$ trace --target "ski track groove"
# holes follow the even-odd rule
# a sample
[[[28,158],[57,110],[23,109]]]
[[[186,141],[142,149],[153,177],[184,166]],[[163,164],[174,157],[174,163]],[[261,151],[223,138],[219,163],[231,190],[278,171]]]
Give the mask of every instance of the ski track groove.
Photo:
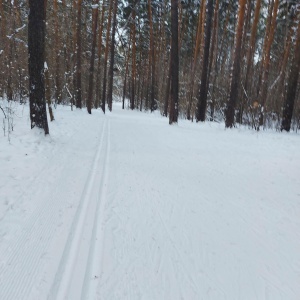
[[[31,215],[32,217],[25,221],[25,225],[21,230],[16,239],[12,243],[8,243],[7,246],[0,250],[0,257],[6,257],[6,263],[0,265],[0,299],[10,300],[23,299],[28,299],[30,293],[36,281],[36,277],[41,263],[40,259],[44,257],[50,244],[53,235],[57,228],[56,226],[49,226],[46,224],[51,224],[59,218],[57,215],[57,209],[60,202],[58,191],[65,188],[64,185],[64,181],[61,181],[60,185],[56,187],[55,191],[51,192],[51,201],[47,200],[42,201],[39,206],[35,209]],[[29,184],[37,183],[35,182],[39,180],[38,175],[31,180]],[[50,160],[52,162],[55,157],[55,153],[64,147],[62,145],[58,150],[54,152]],[[3,284],[2,278],[5,278],[5,280],[11,284]],[[27,270],[25,275],[21,272],[18,271],[23,269]],[[103,125],[101,141],[103,138],[104,127]],[[43,167],[39,174],[45,171],[45,167]],[[41,242],[37,243],[36,244],[37,236]],[[71,139],[75,133],[69,137]],[[34,247],[35,251],[31,251]]]
[[[110,157],[110,136],[111,128],[110,121],[108,121],[108,127],[107,140],[105,148],[104,162],[101,175],[102,180],[99,186],[97,206],[95,211],[95,215],[94,219],[92,232],[91,243],[89,250],[82,291],[81,296],[81,300],[90,299],[89,295],[97,295],[97,286],[91,287],[91,280],[95,279],[100,277],[102,256],[103,250],[104,232],[105,220],[104,213],[105,209],[108,179],[108,174],[109,170],[108,168]],[[92,287],[94,289],[91,291]]]
[[[96,207],[93,217],[91,232],[92,235],[90,241],[85,241],[85,243],[91,242],[84,254],[86,262],[82,283],[80,281],[81,287],[75,287],[79,289],[79,299],[83,299],[88,292],[88,290],[84,287],[89,284],[88,280],[91,280],[91,267],[90,265],[93,259],[95,244],[96,244],[96,235],[98,223],[98,216],[99,210],[102,206],[100,203],[101,198],[99,195],[100,191],[103,187],[103,179],[108,161],[109,133],[106,129],[110,130],[110,123],[106,118],[102,131],[101,140],[93,161],[91,170],[87,178],[80,202],[73,220],[66,244],[62,255],[61,260],[48,296],[48,299],[66,299],[75,300],[68,297],[74,287],[75,286],[71,286],[73,272],[78,262],[78,249],[82,241],[85,240],[84,235],[84,228],[90,219],[89,207],[95,205]],[[93,189],[97,183],[95,180],[97,176],[97,173],[101,167],[102,159],[105,163],[100,176],[101,182],[99,182],[100,187],[96,199],[95,198],[96,203],[92,203],[91,196]],[[101,239],[98,243],[102,243]]]
[[[55,197],[56,192],[61,189],[58,186],[55,191],[51,193],[53,202],[46,199],[35,209],[32,215],[35,218],[30,218],[26,221],[25,225],[21,230],[21,234],[19,234],[17,239],[13,241],[13,244],[8,243],[6,249],[0,249],[0,257],[6,257],[6,264],[1,265],[0,272],[0,279],[5,276],[5,280],[11,284],[4,285],[0,290],[0,299],[14,300],[23,298],[28,296],[35,282],[36,274],[38,272],[39,262],[37,255],[40,259],[46,252],[50,243],[51,239],[46,237],[52,237],[56,229],[56,226],[40,226],[40,223],[47,224],[51,224],[55,218],[57,211],[57,205],[60,201],[59,197]],[[34,184],[39,180],[39,175],[47,169],[45,165],[40,172],[31,180],[27,186]],[[62,149],[63,145],[55,151],[50,159],[50,162],[55,159],[55,153]],[[22,272],[19,272],[20,269],[26,269],[29,276],[23,276]],[[36,242],[36,236],[45,241],[37,244]],[[7,272],[5,266],[12,266]],[[33,243],[35,251],[31,251]],[[75,132],[68,138],[71,139]]]

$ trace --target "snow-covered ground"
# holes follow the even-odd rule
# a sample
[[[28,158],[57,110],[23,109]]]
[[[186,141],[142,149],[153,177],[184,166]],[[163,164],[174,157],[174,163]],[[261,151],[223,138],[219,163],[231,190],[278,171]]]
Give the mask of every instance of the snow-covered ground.
[[[168,120],[156,114],[122,111],[119,105],[114,105],[113,112],[104,116],[100,111],[94,111],[90,117],[85,110],[72,112],[69,107],[58,107],[55,111],[55,121],[50,124],[50,136],[46,137],[37,130],[29,130],[28,106],[14,105],[14,130],[9,139],[1,135],[0,143],[0,299],[23,300],[63,299],[142,300],[176,299],[231,300],[300,300],[300,135],[295,133],[257,132],[244,129],[224,130],[224,124],[196,124],[181,120],[178,125],[168,126]]]

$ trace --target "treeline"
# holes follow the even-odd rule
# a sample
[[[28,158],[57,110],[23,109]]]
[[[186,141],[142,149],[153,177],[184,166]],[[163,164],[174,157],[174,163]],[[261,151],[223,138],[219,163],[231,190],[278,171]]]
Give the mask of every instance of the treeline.
[[[58,0],[46,1],[46,14],[45,67],[44,73],[47,104],[68,104],[79,108],[87,107],[89,113],[95,108],[112,109],[112,95],[118,95],[123,101],[123,107],[128,103],[129,108],[149,111],[160,110],[162,115],[176,114],[193,121],[224,121],[227,127],[243,124],[255,129],[270,128],[285,130],[300,128],[300,94],[299,90],[300,54],[300,5],[298,0],[197,0],[170,1],[160,0]],[[9,99],[24,102],[29,93],[28,72],[28,0],[0,0],[1,29],[0,40],[0,95]],[[178,94],[178,105],[171,105],[174,94]],[[174,24],[178,25],[177,38],[174,34]],[[178,59],[174,58],[173,50],[177,50]]]

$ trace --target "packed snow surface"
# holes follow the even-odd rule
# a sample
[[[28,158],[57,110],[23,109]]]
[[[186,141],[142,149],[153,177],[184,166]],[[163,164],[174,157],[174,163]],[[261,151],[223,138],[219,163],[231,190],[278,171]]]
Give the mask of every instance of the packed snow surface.
[[[180,120],[179,125],[169,126],[167,120],[159,115],[121,109],[119,104],[114,105],[113,112],[105,115],[99,110],[90,115],[84,110],[71,111],[69,107],[59,107],[54,111],[56,120],[50,124],[50,136],[45,137],[39,130],[30,130],[28,107],[12,103],[14,131],[0,139],[0,300],[24,300],[62,299],[143,300],[177,299],[230,300],[300,300],[300,137],[298,133],[257,132],[246,129],[224,130],[224,124],[198,124]],[[0,110],[1,123],[4,116]]]

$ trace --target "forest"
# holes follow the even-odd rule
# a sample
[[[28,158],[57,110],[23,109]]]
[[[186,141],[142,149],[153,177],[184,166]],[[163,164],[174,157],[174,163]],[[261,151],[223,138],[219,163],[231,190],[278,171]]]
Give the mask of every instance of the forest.
[[[15,0],[0,0],[0,296],[0,300],[96,300],[254,300],[300,300],[300,295],[300,137],[300,0]]]
[[[112,110],[113,96],[123,101],[123,108],[144,111],[160,111],[161,115],[169,118],[169,123],[177,122],[179,118],[203,122],[225,122],[226,127],[246,126],[257,130],[270,128],[275,130],[296,131],[300,128],[300,97],[299,86],[300,58],[300,3],[296,0],[184,0],[180,1],[150,0],[92,0],[58,0],[48,1],[0,0],[1,29],[0,40],[0,97],[25,103],[30,95],[30,65],[40,60],[40,70],[35,70],[41,77],[42,92],[40,96],[44,111],[47,103],[51,121],[55,118],[53,109],[58,103],[78,108],[86,108],[90,114],[93,109]],[[35,6],[40,13],[41,23],[33,21],[30,25],[30,13]],[[35,46],[29,39],[34,37],[42,38]],[[35,51],[28,57],[31,44]],[[38,122],[32,121],[32,127],[39,126]]]

